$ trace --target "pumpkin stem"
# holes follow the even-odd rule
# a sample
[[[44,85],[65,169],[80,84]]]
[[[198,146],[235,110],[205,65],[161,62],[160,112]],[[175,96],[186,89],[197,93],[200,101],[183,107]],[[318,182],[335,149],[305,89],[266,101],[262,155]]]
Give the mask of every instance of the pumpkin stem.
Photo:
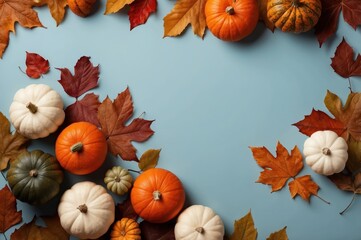
[[[123,230],[119,233],[123,236],[125,236],[126,235],[126,231]]]
[[[227,6],[225,10],[227,14],[231,15],[235,14],[235,11],[233,7],[232,6],[228,6],[228,8]]]
[[[202,233],[200,234],[204,233],[204,228],[202,227],[198,227],[194,230],[197,231],[198,233]]]
[[[300,5],[300,1],[298,0],[293,0],[293,6],[295,7],[299,7]]]
[[[116,176],[114,179],[115,182],[120,182],[120,180],[121,180],[119,176]]]
[[[78,152],[82,151],[83,147],[83,146],[82,142],[78,142],[76,143],[70,147],[71,152]]]
[[[38,171],[36,169],[32,169],[31,171],[30,169],[29,175],[32,177],[37,177],[38,175]]]
[[[29,102],[26,106],[29,110],[31,113],[35,114],[37,112],[38,108],[38,107],[31,102]]]
[[[81,204],[83,205],[80,205],[76,208],[82,213],[87,213],[88,208],[87,208],[86,204]]]
[[[328,148],[326,147],[322,149],[322,153],[325,155],[329,155],[327,156],[331,155],[331,150]]]
[[[157,190],[153,192],[153,198],[155,201],[159,201],[161,198],[161,192]]]

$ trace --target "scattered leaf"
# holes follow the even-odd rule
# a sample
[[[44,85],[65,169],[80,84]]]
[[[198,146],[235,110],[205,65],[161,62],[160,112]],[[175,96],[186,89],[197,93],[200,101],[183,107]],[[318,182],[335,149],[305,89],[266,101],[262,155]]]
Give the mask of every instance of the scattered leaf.
[[[234,226],[234,231],[230,237],[230,240],[256,240],[258,234],[257,230],[254,225],[253,217],[252,216],[251,211],[249,211],[245,216],[240,219],[235,221]]]
[[[317,196],[318,190],[319,190],[319,186],[311,179],[310,175],[306,175],[304,176],[298,177],[289,183],[289,188],[291,195],[292,198],[295,198],[298,194],[303,199],[307,201],[310,199],[311,195],[313,195]]]
[[[144,171],[157,166],[159,158],[160,152],[162,150],[158,149],[150,149],[143,153],[139,161],[138,166],[140,170]]]
[[[285,226],[284,228],[278,231],[271,234],[266,240],[288,240],[288,238],[286,230],[287,227]]]
[[[344,78],[349,78],[352,76],[361,76],[361,55],[357,54],[356,60],[354,60],[354,52],[351,46],[346,42],[344,38],[343,38],[342,42],[339,44],[335,52],[335,55],[332,59],[331,57],[332,61],[331,65],[335,72]]]
[[[352,138],[351,138],[347,141],[348,147],[348,159],[346,163],[346,168],[349,172],[353,174],[357,173],[361,171],[361,141],[356,141]]]
[[[49,65],[49,61],[45,59],[41,56],[39,54],[26,52],[26,66],[27,66],[26,70],[26,74],[31,78],[35,78],[35,79],[39,78],[44,74],[48,72],[50,68]]]
[[[206,0],[178,0],[175,5],[171,12],[164,17],[164,37],[174,37],[180,35],[185,29],[190,23],[194,33],[203,39],[206,27],[205,13],[205,6]]]
[[[329,130],[336,132],[339,136],[341,136],[347,131],[342,122],[332,118],[322,111],[316,110],[313,109],[310,115],[304,116],[306,117],[302,120],[294,124],[293,125],[297,127],[301,133],[305,134],[307,136],[311,136],[314,132],[318,131]]]
[[[101,128],[107,139],[108,144],[108,148],[112,154],[120,156],[123,160],[132,161],[138,161],[135,148],[131,143],[132,141],[141,142],[145,141],[154,133],[150,127],[153,121],[145,120],[141,118],[135,118],[129,125],[125,125],[128,120],[133,116],[133,103],[129,89],[128,88],[119,94],[113,102],[107,97],[101,104],[98,109],[98,118]]]
[[[268,0],[258,0],[259,12],[260,13],[259,16],[260,20],[263,21],[267,28],[274,32],[275,27],[273,23],[273,22],[270,21],[267,16],[267,6]]]
[[[118,203],[116,206],[115,214],[116,216],[116,220],[120,220],[123,218],[129,218],[135,220],[136,222],[138,218],[138,214],[135,212],[130,200],[130,198],[125,199],[122,203]]]
[[[4,52],[9,42],[9,32],[15,32],[15,28],[14,26],[17,21],[21,26],[26,28],[43,27],[40,21],[36,12],[31,8],[34,4],[34,0],[7,0],[5,1],[1,1],[0,6],[0,58],[2,58]]]
[[[57,236],[56,240],[68,240],[70,236],[63,228],[61,225],[59,216],[57,215],[53,216],[42,217],[42,218],[46,225],[48,231],[52,233],[55,236]]]
[[[357,26],[361,25],[361,5],[359,1],[351,0],[321,0],[322,4],[322,11],[321,16],[317,24],[315,33],[318,39],[320,48],[324,42],[331,36],[336,32],[339,19],[340,12],[342,11],[345,21],[356,30]]]
[[[131,4],[134,0],[107,0],[105,13],[103,14],[107,15],[115,13],[119,11],[125,7],[125,5],[127,5]]]
[[[29,223],[23,224],[20,228],[15,230],[11,235],[11,240],[40,240],[59,239],[58,236],[57,232],[55,234],[49,231],[48,228],[36,225],[36,218],[34,217],[32,221]]]
[[[141,232],[141,239],[144,240],[155,240],[153,239],[162,240],[175,240],[174,229],[175,225],[175,221],[172,221],[160,224],[152,223],[146,221],[142,221],[139,226],[140,226]]]
[[[150,14],[156,11],[157,5],[157,0],[136,0],[130,4],[130,8],[128,13],[130,24],[130,28],[131,30],[136,27],[142,24],[146,23],[147,19],[149,18]]]
[[[0,112],[0,140],[1,138],[0,145],[0,170],[3,170],[7,168],[8,164],[9,161],[14,160],[17,156],[19,154],[23,151],[25,150],[28,140],[17,132],[13,134],[11,134],[10,129],[10,123],[6,117]]]
[[[53,18],[56,22],[57,26],[63,21],[65,14],[65,8],[67,5],[67,0],[34,0],[35,4],[34,6],[39,6],[48,5],[48,7]]]
[[[0,191],[0,233],[3,233],[9,229],[9,228],[22,221],[22,211],[17,211],[16,200],[15,196],[13,194],[10,190],[6,184]]]

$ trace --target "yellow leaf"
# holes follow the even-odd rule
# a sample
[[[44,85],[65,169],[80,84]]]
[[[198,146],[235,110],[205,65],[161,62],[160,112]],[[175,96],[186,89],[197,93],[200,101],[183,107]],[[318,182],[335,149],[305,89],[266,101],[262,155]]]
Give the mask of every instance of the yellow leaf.
[[[139,161],[138,165],[140,170],[144,171],[149,169],[152,168],[156,167],[156,165],[157,165],[161,149],[150,149],[143,153]]]
[[[178,0],[170,13],[164,17],[164,37],[174,37],[180,35],[190,23],[194,33],[203,39],[205,31],[206,26],[205,13],[204,14],[206,0]]]
[[[284,228],[278,231],[271,234],[267,239],[268,240],[288,240],[288,235],[287,237],[286,229],[287,227],[285,226]]]
[[[235,221],[234,226],[234,231],[232,235],[230,236],[230,240],[256,240],[258,235],[257,231],[254,226],[254,221],[251,212],[250,210],[249,213],[240,219]]]
[[[42,6],[46,4],[47,5],[54,20],[56,21],[57,25],[58,25],[63,21],[65,13],[65,8],[67,5],[67,0],[34,0],[35,5],[33,6]]]
[[[126,5],[128,4],[128,5],[132,3],[135,0],[108,0],[106,4],[106,9],[104,14],[106,15],[118,12],[120,10]]]

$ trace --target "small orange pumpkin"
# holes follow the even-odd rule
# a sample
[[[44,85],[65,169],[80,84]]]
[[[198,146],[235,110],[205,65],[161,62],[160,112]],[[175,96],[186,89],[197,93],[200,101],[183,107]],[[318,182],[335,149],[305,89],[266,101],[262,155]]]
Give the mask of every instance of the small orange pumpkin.
[[[154,168],[147,170],[138,176],[135,181],[131,193],[131,202],[135,211],[140,217],[149,222],[156,223],[161,223],[169,221],[179,213],[183,207],[185,200],[185,192],[181,182],[176,175],[167,170],[159,168]]]
[[[60,133],[56,141],[55,150],[56,157],[62,167],[66,170],[74,174],[81,175],[88,174],[99,168],[105,160],[107,152],[107,143],[104,134],[94,125],[88,122],[78,122],[71,124]]]
[[[97,0],[67,0],[68,5],[71,11],[75,14],[81,17],[86,17],[92,13],[94,7]]]
[[[117,221],[114,225],[110,235],[111,239],[112,240],[141,240],[141,231],[139,227],[139,225],[135,220],[128,218],[122,218],[121,220]]]
[[[284,32],[292,32],[296,33],[305,32],[311,30],[316,24],[320,18],[322,9],[321,0],[269,0],[267,6],[267,16],[270,21],[273,22],[276,27],[280,29]]]
[[[218,38],[225,41],[238,41],[244,38],[252,33],[256,27],[259,19],[259,15],[258,4],[257,0],[207,0],[205,7],[205,11],[206,21],[208,27],[211,32]]]

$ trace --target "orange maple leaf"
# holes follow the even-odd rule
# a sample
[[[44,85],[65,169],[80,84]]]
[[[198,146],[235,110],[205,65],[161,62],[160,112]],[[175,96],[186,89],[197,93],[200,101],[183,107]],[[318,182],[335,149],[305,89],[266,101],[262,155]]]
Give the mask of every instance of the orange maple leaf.
[[[15,23],[18,22],[22,26],[28,28],[39,27],[43,27],[40,21],[36,12],[31,8],[36,3],[32,0],[0,0],[0,58],[1,58],[9,42],[9,32],[15,32]]]
[[[34,6],[39,6],[48,5],[48,7],[53,18],[56,22],[57,26],[58,25],[63,21],[65,14],[65,8],[68,4],[67,5],[67,0],[34,0]]]
[[[304,200],[309,201],[310,196],[314,195],[320,198],[317,194],[319,187],[311,178],[308,174],[301,177],[296,177],[303,168],[303,158],[300,151],[296,145],[291,151],[291,155],[282,144],[278,142],[276,150],[277,157],[275,157],[264,147],[249,147],[252,151],[254,159],[255,159],[258,165],[264,169],[261,173],[258,180],[255,182],[270,185],[272,188],[272,192],[277,191],[283,188],[289,179],[293,179],[288,184],[292,199],[298,195]]]

